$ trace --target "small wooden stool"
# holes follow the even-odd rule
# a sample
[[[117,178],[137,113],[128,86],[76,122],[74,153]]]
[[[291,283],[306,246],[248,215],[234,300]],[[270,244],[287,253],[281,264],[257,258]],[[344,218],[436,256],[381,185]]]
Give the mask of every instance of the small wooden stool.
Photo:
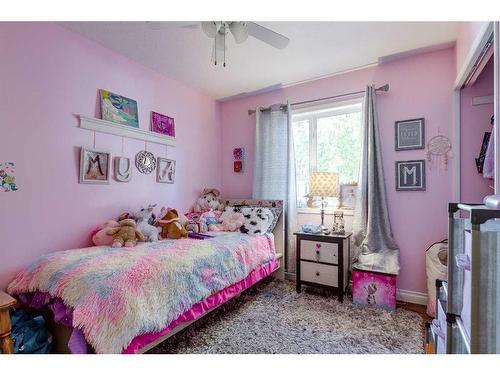
[[[14,352],[13,342],[11,336],[11,323],[10,319],[9,310],[16,304],[16,300],[6,293],[0,290],[0,345],[1,353],[6,354],[13,354]]]

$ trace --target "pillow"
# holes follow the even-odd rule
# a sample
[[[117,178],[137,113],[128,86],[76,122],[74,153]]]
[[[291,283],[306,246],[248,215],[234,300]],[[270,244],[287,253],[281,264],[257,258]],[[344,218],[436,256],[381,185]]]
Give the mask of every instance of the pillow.
[[[242,207],[241,212],[244,217],[244,224],[240,228],[240,232],[251,235],[261,235],[268,232],[274,218],[273,214],[269,208],[257,207]]]
[[[238,206],[226,206],[225,210],[230,210],[233,212],[241,212],[241,209],[246,208],[264,208],[270,210],[273,215],[273,219],[267,231],[269,233],[273,232],[274,229],[277,224],[277,223],[282,212],[282,207],[270,207],[252,206],[248,206],[240,205]]]

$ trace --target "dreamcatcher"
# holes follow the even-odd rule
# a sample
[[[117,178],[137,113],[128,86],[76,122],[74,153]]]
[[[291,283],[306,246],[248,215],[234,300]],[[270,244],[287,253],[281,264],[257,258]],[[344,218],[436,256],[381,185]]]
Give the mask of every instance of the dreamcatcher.
[[[427,144],[427,160],[429,163],[429,167],[430,169],[432,164],[433,159],[441,159],[444,170],[447,170],[449,158],[451,157],[450,153],[452,146],[450,140],[445,136],[439,134],[430,139]]]

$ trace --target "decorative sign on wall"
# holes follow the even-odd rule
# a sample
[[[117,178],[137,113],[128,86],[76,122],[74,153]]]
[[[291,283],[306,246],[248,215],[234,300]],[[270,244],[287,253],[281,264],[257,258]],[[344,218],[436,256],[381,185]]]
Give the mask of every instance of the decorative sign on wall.
[[[91,148],[83,147],[81,148],[80,163],[80,176],[79,183],[104,184],[109,184],[109,174],[111,155],[109,151]]]
[[[175,160],[158,157],[157,160],[157,182],[162,183],[174,183],[175,177],[175,168],[176,164]]]
[[[408,120],[400,121],[396,121],[395,126],[395,143],[396,141],[395,150],[397,151],[408,150],[421,149],[425,148],[425,129],[424,118],[417,119]]]
[[[233,167],[233,171],[236,173],[241,173],[243,170],[244,150],[243,146],[238,148],[234,148],[233,151],[233,160],[234,158]]]
[[[127,182],[131,180],[132,172],[132,167],[130,158],[124,157],[115,157],[114,160],[114,174],[116,181],[121,182]]]
[[[143,150],[137,153],[135,159],[135,163],[137,168],[141,173],[148,174],[152,172],[156,167],[156,161],[154,156],[151,152]]]
[[[175,137],[175,127],[174,118],[169,117],[159,113],[151,111],[151,131],[154,132],[173,137]]]
[[[100,91],[102,120],[105,120],[138,128],[139,127],[137,102],[135,100],[124,97],[102,89]]]
[[[4,193],[5,192],[17,191],[18,187],[15,182],[15,162],[4,162],[0,164],[0,187]]]
[[[412,160],[408,161],[396,161],[395,165],[396,173],[396,191],[423,191],[426,189],[425,180],[425,160]]]

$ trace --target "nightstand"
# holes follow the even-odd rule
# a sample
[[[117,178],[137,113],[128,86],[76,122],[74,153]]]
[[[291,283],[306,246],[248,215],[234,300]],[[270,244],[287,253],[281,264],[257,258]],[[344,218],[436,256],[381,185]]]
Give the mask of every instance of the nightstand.
[[[297,236],[296,253],[296,287],[297,293],[300,293],[302,284],[307,285],[323,287],[336,290],[339,302],[343,302],[344,293],[348,285],[348,275],[350,255],[350,241],[351,233],[347,233],[343,235],[335,234],[313,234],[298,232],[293,234]]]
[[[0,290],[0,349],[3,354],[14,354],[13,342],[11,336],[11,325],[9,312],[10,308],[14,307],[16,303],[16,300],[6,293]]]

